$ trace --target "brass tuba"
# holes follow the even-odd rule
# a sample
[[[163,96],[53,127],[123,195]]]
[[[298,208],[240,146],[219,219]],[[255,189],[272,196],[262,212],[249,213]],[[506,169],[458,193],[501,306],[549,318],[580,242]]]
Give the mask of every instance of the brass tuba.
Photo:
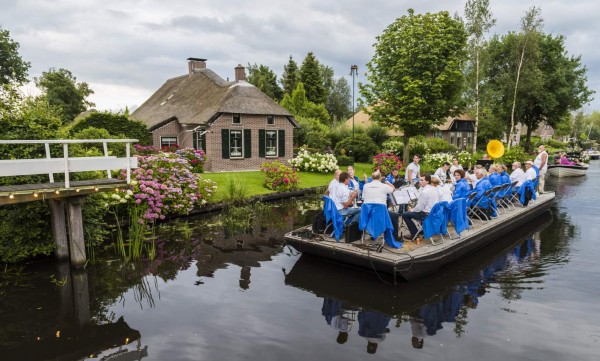
[[[502,142],[498,140],[492,140],[488,142],[487,147],[487,152],[489,156],[496,159],[502,157],[505,151],[504,146]]]

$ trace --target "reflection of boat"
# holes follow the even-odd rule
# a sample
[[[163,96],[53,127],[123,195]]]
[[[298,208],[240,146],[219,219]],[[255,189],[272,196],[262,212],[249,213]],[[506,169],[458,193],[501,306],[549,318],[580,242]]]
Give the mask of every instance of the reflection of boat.
[[[482,283],[481,276],[487,272],[480,272],[495,262],[497,258],[504,256],[514,248],[516,242],[525,239],[528,235],[541,230],[552,223],[552,216],[550,212],[545,212],[538,217],[530,221],[527,228],[523,227],[515,228],[511,234],[504,236],[477,252],[443,268],[438,273],[414,282],[403,282],[395,286],[391,284],[380,281],[374,273],[353,267],[331,262],[309,255],[302,255],[285,278],[285,284],[309,291],[320,297],[326,297],[339,300],[343,303],[385,313],[389,315],[395,315],[413,310],[455,290],[458,284],[469,282]]]
[[[318,256],[368,269],[376,269],[377,271],[401,277],[409,281],[421,278],[436,271],[444,265],[455,261],[493,241],[504,234],[514,231],[518,227],[527,223],[548,209],[553,202],[555,196],[553,192],[548,192],[540,195],[534,203],[530,203],[527,207],[519,207],[504,214],[500,214],[486,224],[476,226],[462,234],[460,238],[446,239],[442,244],[438,243],[434,245],[428,241],[414,247],[404,247],[400,249],[383,248],[384,251],[378,253],[366,247],[361,247],[360,241],[353,243],[336,242],[326,237],[314,236],[311,230],[311,226],[306,226],[286,234],[286,242],[301,252]]]
[[[589,165],[585,164],[579,165],[568,165],[557,164],[553,165],[548,165],[547,174],[556,177],[565,177],[582,176],[586,174]]]

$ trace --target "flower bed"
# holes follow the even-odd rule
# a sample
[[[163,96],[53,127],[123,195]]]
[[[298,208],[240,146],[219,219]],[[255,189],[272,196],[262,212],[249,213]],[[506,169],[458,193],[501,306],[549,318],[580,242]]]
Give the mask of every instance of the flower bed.
[[[391,173],[393,167],[397,167],[400,171],[404,169],[404,165],[397,155],[391,154],[382,153],[373,157],[372,162],[373,167],[373,171],[380,170],[381,174],[385,176]]]
[[[332,172],[338,168],[337,160],[333,154],[327,153],[312,153],[307,150],[306,147],[302,147],[298,153],[297,157],[293,158],[289,162],[293,167],[301,171],[311,172],[328,173]]]
[[[261,164],[261,173],[265,176],[264,184],[266,188],[278,191],[288,191],[297,190],[299,187],[299,178],[295,170],[277,160],[270,162],[265,162]]]

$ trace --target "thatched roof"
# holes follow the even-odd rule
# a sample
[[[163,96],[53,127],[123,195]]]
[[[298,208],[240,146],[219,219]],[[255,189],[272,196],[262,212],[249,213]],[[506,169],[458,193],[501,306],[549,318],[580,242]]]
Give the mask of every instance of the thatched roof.
[[[143,121],[151,130],[173,119],[177,119],[180,124],[199,125],[210,124],[222,113],[235,113],[255,115],[279,115],[286,116],[295,127],[297,124],[290,113],[253,85],[244,81],[236,82],[227,82],[209,69],[201,69],[194,72],[190,75],[181,76],[167,80],[151,97],[132,113],[131,117]]]
[[[461,114],[461,115],[454,117],[448,117],[445,122],[444,124],[434,126],[436,129],[444,131],[450,130],[452,126],[456,120],[474,122],[475,120],[474,118],[467,114]]]
[[[460,116],[454,117],[448,117],[444,123],[440,125],[434,126],[434,128],[442,131],[450,129],[456,120],[466,121],[470,121],[474,122],[476,120],[468,114],[461,114]],[[370,117],[363,109],[354,114],[354,124],[356,128],[356,126],[369,127],[372,123]],[[388,135],[393,136],[402,136],[403,133],[398,131],[392,130],[388,130]],[[351,128],[353,120],[351,116],[345,123]]]

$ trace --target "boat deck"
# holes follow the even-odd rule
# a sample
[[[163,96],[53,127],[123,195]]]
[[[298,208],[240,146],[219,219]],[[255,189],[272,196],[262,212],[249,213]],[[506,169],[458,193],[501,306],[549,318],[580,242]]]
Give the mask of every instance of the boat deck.
[[[382,244],[382,237],[378,238],[375,242],[359,240],[351,243],[344,242],[343,237],[339,242],[325,235],[313,235],[310,226],[306,226],[286,234],[285,238],[287,242],[299,251],[395,275],[399,274],[404,278],[410,280],[432,272],[442,266],[484,245],[532,219],[548,209],[555,197],[554,192],[548,192],[540,195],[526,207],[517,204],[514,210],[509,210],[504,213],[500,211],[497,217],[483,224],[478,219],[474,219],[474,225],[457,237],[452,226],[448,227],[449,235],[444,236],[442,241],[440,236],[433,236],[434,245],[430,240],[422,240],[418,242],[405,241],[402,248],[398,249],[391,248],[386,245],[377,253],[377,246]],[[404,224],[399,231],[404,234],[409,234]]]

